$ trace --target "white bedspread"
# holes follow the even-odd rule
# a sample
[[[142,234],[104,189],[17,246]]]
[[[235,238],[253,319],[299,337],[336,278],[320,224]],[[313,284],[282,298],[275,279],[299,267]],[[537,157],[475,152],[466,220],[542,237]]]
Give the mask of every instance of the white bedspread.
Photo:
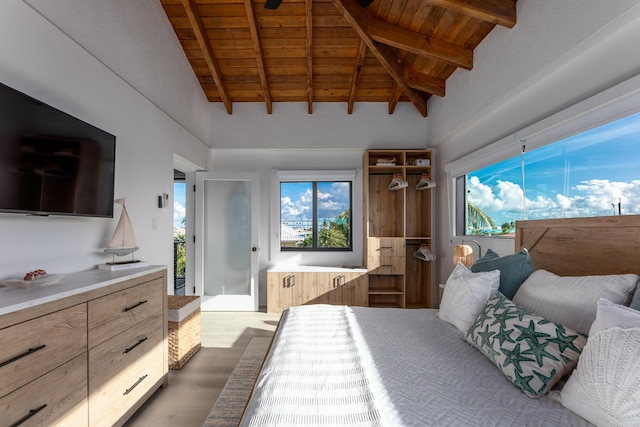
[[[589,424],[550,398],[530,399],[511,384],[492,363],[461,339],[461,332],[439,319],[435,310],[412,310],[312,305],[292,308],[285,312],[240,426],[491,426],[580,426]]]

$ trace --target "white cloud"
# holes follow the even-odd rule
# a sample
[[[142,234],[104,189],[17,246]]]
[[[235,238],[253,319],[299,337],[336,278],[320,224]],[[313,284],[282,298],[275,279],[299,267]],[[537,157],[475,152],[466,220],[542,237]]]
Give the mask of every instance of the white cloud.
[[[569,195],[559,194],[538,194],[535,199],[526,198],[527,219],[534,219],[585,216],[612,215],[617,212],[619,201],[623,214],[640,214],[640,180],[634,180],[630,182],[619,182],[593,179],[584,181],[572,188]],[[509,220],[523,218],[523,192],[521,186],[512,182],[504,181],[498,181],[495,188],[482,183],[473,175],[468,181],[468,200],[490,215],[499,223]]]
[[[182,220],[186,215],[186,208],[183,204],[176,202],[174,202],[173,213],[174,222],[174,226],[178,227],[182,227]]]
[[[294,201],[289,197],[281,197],[281,214],[283,218],[301,218],[304,214],[310,210],[310,202],[306,201],[306,197],[305,194],[302,194],[299,200]]]

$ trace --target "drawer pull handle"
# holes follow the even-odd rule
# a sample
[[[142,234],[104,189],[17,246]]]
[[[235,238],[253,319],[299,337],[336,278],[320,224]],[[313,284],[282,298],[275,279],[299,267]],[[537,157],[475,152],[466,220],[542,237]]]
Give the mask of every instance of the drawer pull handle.
[[[123,393],[123,397],[127,395],[137,387],[148,375],[149,374],[145,374],[145,375],[141,377],[129,388]]]
[[[11,425],[11,427],[16,427],[21,425],[29,419],[45,408],[48,404],[44,404],[39,407],[34,409],[31,409],[28,414],[27,414]]]
[[[132,306],[124,308],[123,312],[127,312],[136,308],[137,307],[142,305],[148,302],[147,300],[142,300],[144,301],[140,301]]]
[[[45,345],[44,344],[34,348],[30,348],[25,352],[14,357],[10,359],[0,363],[0,368],[10,364],[20,359],[38,351],[45,348],[47,346]]]
[[[391,249],[394,247],[390,246],[381,246],[380,249]]]
[[[382,267],[393,267],[393,264],[384,264],[382,265],[380,266]]]
[[[289,288],[295,286],[295,276],[293,275],[289,275],[285,277],[283,281],[283,288]]]
[[[137,343],[130,347],[125,349],[123,353],[124,354],[126,354],[131,351],[139,345],[141,344],[149,338],[147,337],[146,337],[139,339],[139,341]]]

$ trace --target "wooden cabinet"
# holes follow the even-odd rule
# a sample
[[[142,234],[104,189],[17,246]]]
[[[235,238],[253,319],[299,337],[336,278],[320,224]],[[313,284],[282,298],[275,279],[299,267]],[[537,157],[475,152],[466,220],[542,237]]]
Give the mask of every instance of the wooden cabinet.
[[[88,426],[87,383],[87,360],[85,352],[40,377],[34,379],[23,387],[19,388],[0,399],[0,425],[4,426],[15,425],[52,426]]]
[[[0,317],[0,419],[0,425],[109,426],[122,424],[159,386],[166,385],[168,376],[166,280],[166,268],[161,270],[134,274],[95,272],[66,275],[60,298],[43,289],[45,302],[38,304],[25,303],[26,308],[14,311],[6,310]],[[40,290],[30,289],[17,296],[38,299]],[[104,286],[91,280],[104,281]]]
[[[436,307],[437,296],[434,284],[435,276],[435,264],[412,256],[421,248],[435,248],[433,204],[434,193],[432,177],[434,154],[432,150],[370,150],[365,153],[363,161],[364,181],[365,258],[368,272],[368,306],[391,307]]]
[[[11,425],[30,420],[36,425],[63,425],[86,426],[88,421],[87,396],[86,384],[87,378],[87,330],[86,304],[80,304],[19,323],[0,330],[0,404],[1,424]]]
[[[89,422],[92,427],[107,426],[113,425],[133,408],[156,386],[166,372],[167,355],[165,346],[166,338],[166,301],[166,282],[159,277],[143,282],[135,281],[129,282],[131,286],[88,302],[89,382]]]
[[[367,306],[367,278],[365,269],[349,269],[345,268],[290,266],[284,271],[278,267],[270,269],[267,273],[267,312],[272,313],[279,313],[290,307],[309,304],[360,305]]]

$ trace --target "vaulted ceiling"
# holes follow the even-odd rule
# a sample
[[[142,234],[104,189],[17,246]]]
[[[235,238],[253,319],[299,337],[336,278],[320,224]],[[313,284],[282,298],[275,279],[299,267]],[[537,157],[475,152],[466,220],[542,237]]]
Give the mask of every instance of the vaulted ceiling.
[[[375,0],[366,6],[372,0],[281,0],[267,0],[275,9],[265,9],[265,0],[160,0],[208,100],[215,103],[222,103],[227,113],[232,114],[234,102],[264,102],[266,113],[272,114],[274,102],[305,102],[310,115],[316,102],[336,102],[345,104],[345,111],[350,115],[360,102],[386,102],[391,115],[399,102],[411,102],[422,116],[427,116],[427,100],[432,96],[445,96],[447,79],[458,68],[469,70],[473,69],[474,51],[496,25],[512,28],[516,23],[516,0]]]

